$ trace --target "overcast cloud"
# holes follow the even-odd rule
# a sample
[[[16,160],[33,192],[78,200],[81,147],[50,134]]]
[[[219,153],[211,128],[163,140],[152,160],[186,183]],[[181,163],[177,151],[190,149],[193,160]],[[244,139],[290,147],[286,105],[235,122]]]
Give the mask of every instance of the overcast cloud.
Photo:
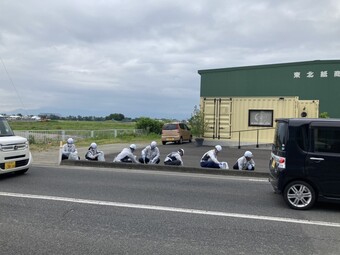
[[[112,113],[121,113],[128,117],[137,117],[174,118],[185,119],[189,117],[195,105],[199,104],[200,76],[198,70],[254,65],[340,58],[340,2],[336,0],[288,0],[284,1],[272,0],[142,0],[0,0],[0,113],[11,113],[34,114],[49,112],[63,115],[106,116]]]

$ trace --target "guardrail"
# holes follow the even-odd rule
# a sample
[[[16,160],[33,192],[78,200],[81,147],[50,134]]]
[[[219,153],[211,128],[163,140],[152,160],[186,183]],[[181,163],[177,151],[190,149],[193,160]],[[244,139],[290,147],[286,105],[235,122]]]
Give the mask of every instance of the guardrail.
[[[256,147],[259,148],[260,132],[260,131],[264,131],[273,130],[276,128],[264,128],[260,129],[244,130],[232,131],[229,133],[238,133],[238,147],[240,150],[241,146],[241,135],[242,133],[251,132],[256,132]]]
[[[57,142],[62,141],[66,141],[70,136],[76,140],[81,140],[89,138],[105,139],[112,138],[116,138],[120,136],[127,135],[136,135],[138,136],[146,134],[146,131],[142,129],[112,129],[108,130],[32,130],[22,131],[20,130],[14,131],[15,134],[26,138],[32,143],[46,143],[55,141]]]

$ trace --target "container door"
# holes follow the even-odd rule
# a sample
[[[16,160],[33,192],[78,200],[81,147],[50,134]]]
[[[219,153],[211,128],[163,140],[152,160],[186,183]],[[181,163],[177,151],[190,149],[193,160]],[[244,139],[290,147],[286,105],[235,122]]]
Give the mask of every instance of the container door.
[[[232,102],[230,98],[203,98],[203,104],[204,118],[208,125],[207,131],[205,133],[204,137],[208,138],[219,139],[231,139],[231,102]]]
[[[319,100],[299,100],[298,103],[298,116],[295,117],[302,118],[318,118],[319,116]]]

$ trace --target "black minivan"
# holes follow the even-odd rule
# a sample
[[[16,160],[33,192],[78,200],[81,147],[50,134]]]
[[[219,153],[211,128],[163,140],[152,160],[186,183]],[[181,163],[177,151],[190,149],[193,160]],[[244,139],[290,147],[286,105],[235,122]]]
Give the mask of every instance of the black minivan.
[[[270,176],[269,180],[276,192],[283,194],[284,200],[291,208],[301,210],[309,209],[314,205],[316,201],[325,201],[340,202],[340,119],[318,119],[296,118],[283,118],[276,120],[276,127],[269,165],[270,172]]]

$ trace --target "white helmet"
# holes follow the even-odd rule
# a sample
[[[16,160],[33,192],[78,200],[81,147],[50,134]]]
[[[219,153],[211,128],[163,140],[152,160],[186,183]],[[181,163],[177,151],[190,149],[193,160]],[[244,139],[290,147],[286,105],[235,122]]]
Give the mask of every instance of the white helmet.
[[[184,154],[184,149],[180,149],[179,148],[178,153],[181,154],[182,157]]]
[[[244,154],[245,158],[246,157],[252,158],[253,156],[253,155],[250,151],[246,151]]]
[[[136,145],[135,144],[131,144],[129,147],[131,148],[129,149],[135,150],[136,149]]]
[[[220,145],[216,145],[215,148],[218,152],[222,151],[222,147]]]
[[[154,149],[157,145],[156,141],[152,141],[150,145],[151,149]]]
[[[97,147],[97,144],[93,142],[94,143],[91,143],[90,147],[94,149],[98,148]]]
[[[73,144],[74,142],[73,138],[68,138],[67,143],[69,144]]]

